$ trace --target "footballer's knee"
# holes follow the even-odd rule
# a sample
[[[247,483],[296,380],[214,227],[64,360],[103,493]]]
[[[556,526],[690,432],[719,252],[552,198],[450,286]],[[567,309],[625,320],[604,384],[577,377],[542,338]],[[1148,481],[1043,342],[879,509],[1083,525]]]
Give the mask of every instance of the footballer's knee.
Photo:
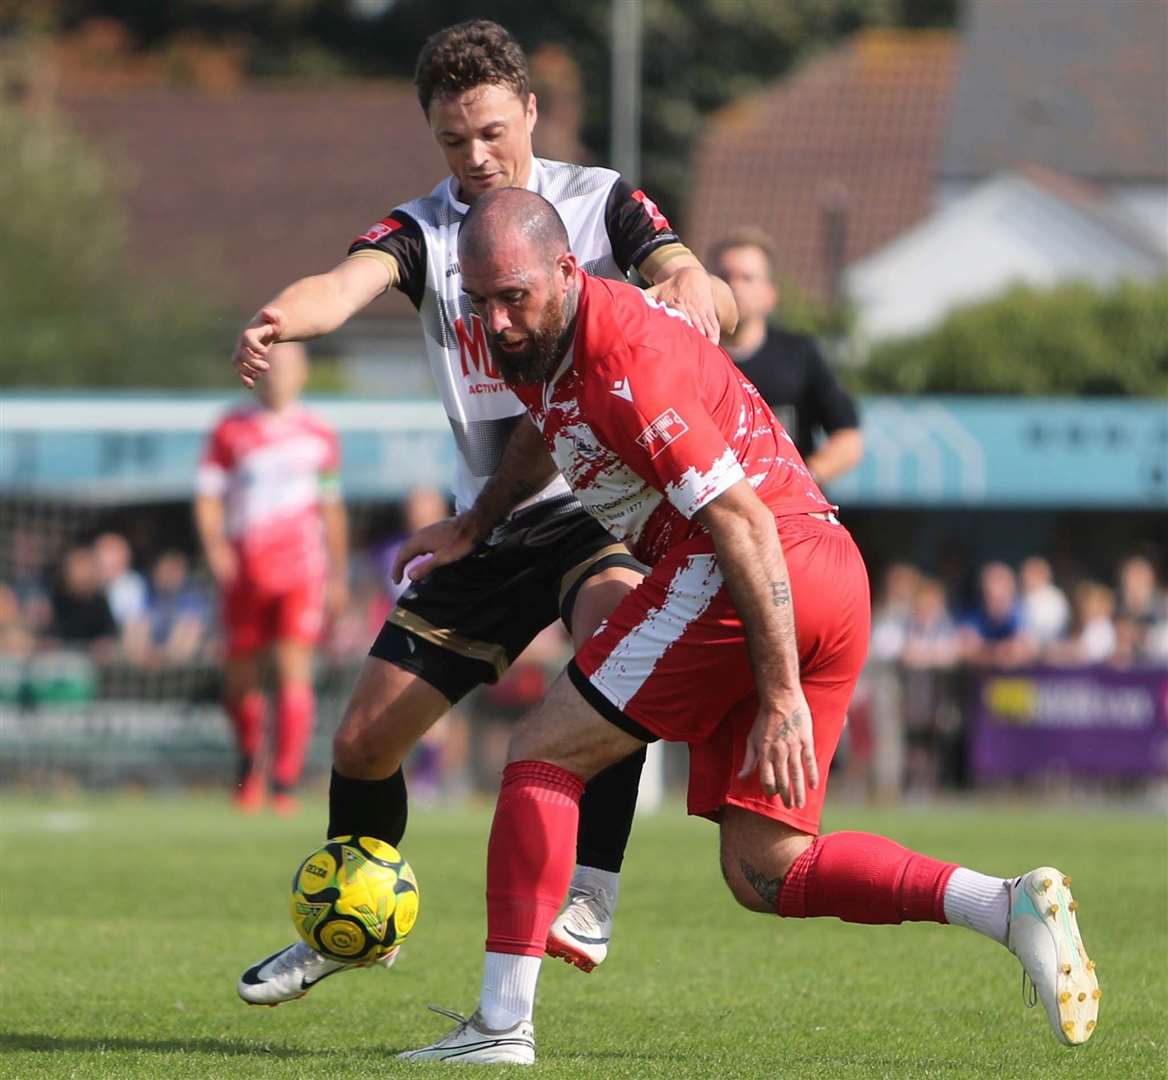
[[[338,772],[353,779],[383,779],[395,773],[415,743],[450,707],[449,703],[434,687],[386,662],[371,657],[363,669],[332,742],[333,764]]]
[[[523,717],[512,731],[508,752],[508,762],[529,760],[536,761],[544,761],[566,767],[554,730],[540,715],[540,706],[537,709]]]
[[[783,823],[737,807],[723,807],[720,831],[720,857],[723,876],[731,893],[740,904],[751,911],[776,914],[778,897],[784,879],[793,864],[814,840],[811,836]]]
[[[369,723],[367,717],[356,703],[350,703],[332,740],[333,765],[338,773],[354,779],[382,779],[392,774],[400,766],[401,758],[387,742],[377,724]]]

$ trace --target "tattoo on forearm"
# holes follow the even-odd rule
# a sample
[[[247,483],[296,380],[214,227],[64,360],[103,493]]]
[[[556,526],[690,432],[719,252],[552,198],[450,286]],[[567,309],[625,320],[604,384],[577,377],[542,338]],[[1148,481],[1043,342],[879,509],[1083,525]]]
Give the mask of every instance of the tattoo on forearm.
[[[788,582],[775,582],[771,582],[772,599],[774,606],[785,606],[791,603],[791,599],[790,586]]]
[[[782,879],[777,877],[769,879],[744,859],[740,859],[740,867],[742,874],[768,906],[774,907],[777,901]]]

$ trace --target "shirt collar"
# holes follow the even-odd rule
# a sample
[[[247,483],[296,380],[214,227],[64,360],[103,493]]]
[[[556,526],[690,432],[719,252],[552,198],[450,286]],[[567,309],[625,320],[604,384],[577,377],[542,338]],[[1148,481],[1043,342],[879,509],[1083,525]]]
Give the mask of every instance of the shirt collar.
[[[457,179],[452,174],[446,178],[446,188],[447,198],[455,209],[465,215],[469,210],[469,205],[460,199]],[[526,189],[533,192],[538,191],[541,166],[540,158],[533,156]]]

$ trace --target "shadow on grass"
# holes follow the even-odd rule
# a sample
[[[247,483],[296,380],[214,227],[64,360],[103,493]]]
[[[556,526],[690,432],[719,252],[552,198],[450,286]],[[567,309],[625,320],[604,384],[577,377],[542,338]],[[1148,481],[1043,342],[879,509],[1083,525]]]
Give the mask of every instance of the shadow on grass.
[[[142,1051],[160,1053],[189,1053],[286,1058],[319,1056],[333,1051],[293,1048],[265,1043],[253,1043],[210,1038],[174,1039],[159,1039],[108,1037],[67,1037],[28,1033],[0,1033],[0,1053],[26,1052],[59,1052]]]

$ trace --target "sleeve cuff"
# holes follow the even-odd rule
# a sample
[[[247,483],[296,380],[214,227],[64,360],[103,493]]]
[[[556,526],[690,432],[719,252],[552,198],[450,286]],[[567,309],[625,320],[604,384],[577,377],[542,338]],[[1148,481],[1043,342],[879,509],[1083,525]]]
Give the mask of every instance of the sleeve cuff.
[[[396,287],[400,280],[400,266],[395,256],[375,248],[362,248],[348,255],[346,259],[370,258],[380,263],[388,271],[390,279],[388,288]]]

